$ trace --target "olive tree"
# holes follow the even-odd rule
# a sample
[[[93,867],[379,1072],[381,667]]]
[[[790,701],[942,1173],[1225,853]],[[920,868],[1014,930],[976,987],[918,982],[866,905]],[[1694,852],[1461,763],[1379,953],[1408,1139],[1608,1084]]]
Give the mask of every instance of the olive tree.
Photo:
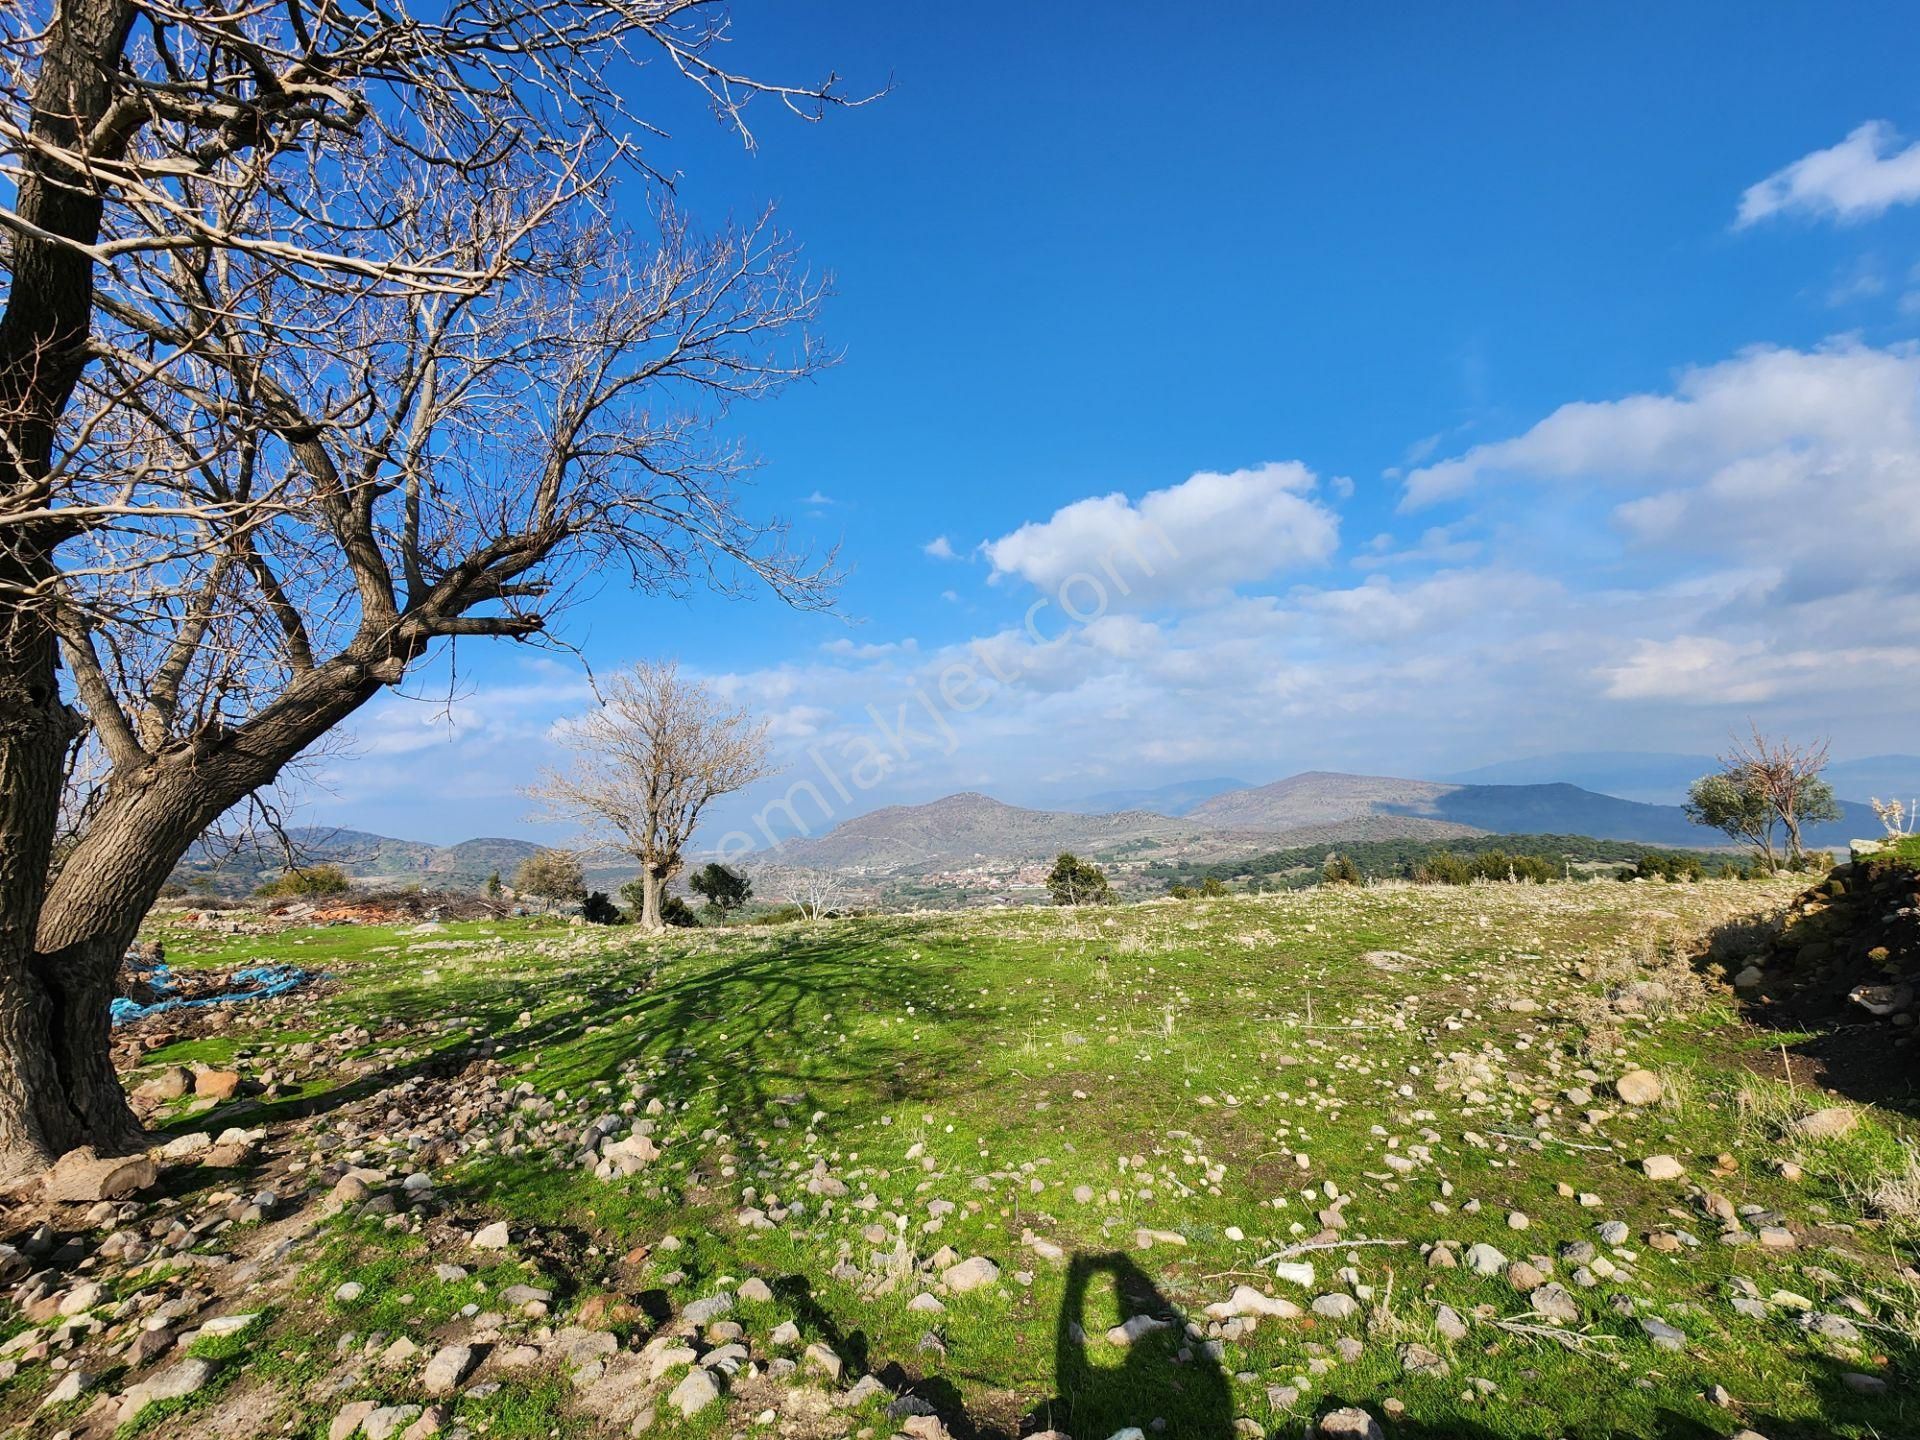
[[[1767,870],[1774,870],[1776,836],[1784,837],[1786,864],[1795,869],[1805,864],[1809,853],[1803,836],[1808,826],[1841,819],[1843,812],[1831,788],[1820,776],[1828,761],[1827,742],[1800,743],[1768,737],[1755,727],[1748,740],[1736,743],[1720,760],[1722,771],[1694,782],[1686,807],[1689,818],[1753,844]]]
[[[587,894],[585,872],[580,858],[574,851],[550,847],[527,857],[516,869],[513,885],[516,892],[530,895],[548,904],[583,900]]]
[[[198,835],[424,659],[465,637],[538,640],[589,572],[657,591],[760,580],[801,606],[827,602],[833,566],[793,552],[777,524],[747,518],[737,499],[746,461],[713,427],[724,408],[816,372],[829,359],[806,335],[823,293],[767,218],[702,236],[679,214],[650,150],[665,134],[637,108],[668,103],[650,75],[685,80],[740,132],[756,97],[813,116],[837,99],[833,82],[790,88],[730,72],[718,60],[728,12],[714,0],[456,0],[409,13],[404,0],[268,0],[238,9],[186,0],[20,0],[0,8],[0,1143],[0,1182],[81,1144],[118,1152],[143,1143],[108,1057],[108,1003],[120,958],[175,862]],[[74,833],[61,839],[62,781],[77,745],[102,764]]]

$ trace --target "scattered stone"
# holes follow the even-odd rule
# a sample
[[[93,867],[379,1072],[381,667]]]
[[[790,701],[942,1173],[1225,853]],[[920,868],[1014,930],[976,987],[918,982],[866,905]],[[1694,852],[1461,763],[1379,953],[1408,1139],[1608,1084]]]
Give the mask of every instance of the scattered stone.
[[[1686,1336],[1681,1330],[1654,1317],[1640,1317],[1640,1325],[1655,1348],[1667,1351],[1681,1351],[1686,1343]]]
[[[149,1403],[180,1399],[196,1393],[212,1380],[216,1368],[210,1360],[194,1357],[188,1357],[127,1390],[121,1401],[120,1424],[131,1423]]]
[[[124,1198],[150,1188],[159,1181],[158,1166],[148,1157],[100,1158],[89,1146],[66,1152],[46,1173],[43,1182],[43,1198],[56,1203],[87,1204]]]
[[[509,1227],[506,1222],[500,1221],[489,1224],[477,1231],[471,1238],[471,1247],[477,1250],[492,1251],[504,1251],[511,1246],[511,1235]]]
[[[369,1440],[389,1440],[404,1430],[422,1414],[422,1407],[416,1404],[404,1404],[376,1408],[362,1421],[362,1434]]]
[[[327,1432],[327,1440],[349,1440],[359,1432],[365,1419],[379,1408],[377,1403],[368,1399],[348,1403],[333,1417]]]
[[[68,1403],[79,1398],[96,1387],[99,1382],[99,1377],[90,1372],[75,1368],[68,1371],[41,1402],[42,1408]]]
[[[1349,1437],[1353,1440],[1385,1440],[1384,1432],[1378,1422],[1365,1410],[1354,1406],[1333,1411],[1321,1417],[1317,1423],[1317,1434],[1322,1437]]]
[[[942,1272],[942,1280],[954,1294],[963,1294],[991,1285],[999,1279],[1000,1268],[994,1261],[982,1256],[976,1256],[951,1266]]]
[[[634,1134],[621,1141],[603,1146],[601,1153],[603,1163],[612,1176],[624,1178],[639,1173],[659,1158],[660,1150],[649,1136]]]
[[[464,1344],[452,1344],[439,1349],[426,1366],[421,1377],[421,1388],[428,1395],[443,1395],[453,1393],[466,1378],[474,1366],[475,1356],[472,1347]]]
[[[1415,1375],[1446,1376],[1450,1370],[1448,1362],[1439,1354],[1428,1346],[1415,1342],[1402,1346],[1399,1355],[1401,1365],[1408,1374]]]
[[[231,1100],[239,1092],[241,1077],[236,1071],[201,1070],[194,1076],[194,1093],[197,1097],[221,1101]]]
[[[1686,1172],[1680,1161],[1671,1155],[1651,1155],[1642,1160],[1641,1167],[1647,1178],[1657,1181],[1673,1180],[1683,1177]]]
[[[1558,1283],[1549,1282],[1534,1290],[1530,1297],[1530,1303],[1534,1311],[1553,1321],[1566,1322],[1576,1321],[1580,1315],[1579,1305],[1570,1292]]]
[[[1481,1276],[1490,1276],[1500,1273],[1508,1263],[1506,1258],[1496,1247],[1483,1243],[1477,1243],[1468,1249],[1465,1259],[1468,1268]]]
[[[705,1368],[694,1368],[669,1393],[669,1402],[684,1416],[690,1417],[720,1398],[719,1385],[711,1371]]]
[[[1351,1295],[1335,1292],[1319,1296],[1312,1303],[1313,1313],[1324,1318],[1339,1320],[1350,1319],[1361,1311],[1358,1301]]]
[[[1546,1277],[1541,1271],[1526,1261],[1514,1261],[1506,1269],[1506,1279],[1513,1289],[1523,1294],[1532,1292],[1546,1283]]]

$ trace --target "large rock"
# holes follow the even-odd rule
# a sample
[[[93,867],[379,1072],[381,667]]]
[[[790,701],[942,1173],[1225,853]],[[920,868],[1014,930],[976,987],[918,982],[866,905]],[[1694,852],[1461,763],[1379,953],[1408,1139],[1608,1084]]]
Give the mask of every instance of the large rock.
[[[132,1422],[148,1404],[182,1398],[195,1394],[212,1380],[216,1368],[211,1361],[190,1356],[125,1391],[122,1398],[119,1419],[122,1425]]]
[[[136,1087],[131,1094],[134,1100],[154,1105],[183,1098],[193,1087],[193,1073],[182,1066],[169,1066]]]
[[[1635,1069],[1623,1073],[1615,1083],[1615,1090],[1621,1100],[1630,1105],[1646,1106],[1658,1103],[1663,1095],[1663,1087],[1659,1078],[1646,1069]]]
[[[991,1285],[999,1278],[1000,1270],[997,1264],[986,1257],[975,1256],[950,1267],[943,1272],[942,1279],[953,1293],[965,1293]]]
[[[238,1072],[208,1069],[200,1071],[194,1076],[194,1092],[197,1097],[223,1101],[232,1099],[240,1090],[241,1078]]]
[[[1384,1433],[1380,1425],[1367,1411],[1353,1406],[1330,1412],[1319,1419],[1316,1433],[1321,1437],[1341,1437],[1345,1440],[1384,1440]]]
[[[720,1398],[719,1384],[708,1369],[695,1368],[682,1379],[669,1395],[669,1401],[685,1416],[692,1416]]]
[[[453,1343],[436,1352],[423,1371],[421,1381],[422,1390],[429,1395],[444,1395],[455,1391],[473,1368],[475,1354],[471,1346]]]
[[[97,1203],[104,1200],[121,1199],[151,1187],[158,1182],[158,1167],[149,1157],[100,1158],[91,1148],[83,1147],[64,1154],[44,1175],[43,1198],[56,1203]]]
[[[659,1158],[660,1150],[648,1136],[634,1134],[620,1141],[605,1145],[600,1152],[610,1174],[617,1177],[625,1177],[638,1173]]]

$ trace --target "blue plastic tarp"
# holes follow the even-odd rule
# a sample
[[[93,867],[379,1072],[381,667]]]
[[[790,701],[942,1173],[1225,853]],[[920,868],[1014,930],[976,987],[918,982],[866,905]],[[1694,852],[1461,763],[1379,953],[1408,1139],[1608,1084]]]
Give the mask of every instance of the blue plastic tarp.
[[[304,968],[287,965],[264,965],[235,971],[228,979],[237,988],[215,995],[188,998],[177,995],[178,985],[166,963],[159,962],[146,971],[146,981],[157,997],[152,1003],[144,1004],[126,997],[117,997],[110,1004],[112,1023],[118,1024],[177,1008],[188,1008],[247,1002],[285,994],[315,978]]]

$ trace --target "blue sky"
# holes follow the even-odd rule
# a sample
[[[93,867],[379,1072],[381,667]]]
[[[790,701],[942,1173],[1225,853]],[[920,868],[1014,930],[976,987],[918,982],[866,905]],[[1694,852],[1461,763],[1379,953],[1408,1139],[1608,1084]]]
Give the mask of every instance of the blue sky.
[[[1424,776],[1552,749],[1714,750],[1745,720],[1831,737],[1840,755],[1911,749],[1920,649],[1920,220],[1920,103],[1911,72],[1920,19],[1896,6],[1380,7],[1296,5],[1042,7],[1016,16],[868,3],[738,5],[733,64],[805,80],[831,69],[885,98],[809,126],[762,107],[751,154],[654,72],[636,81],[636,103],[674,132],[658,149],[694,218],[716,223],[770,202],[837,287],[822,329],[845,361],[814,384],[730,417],[764,467],[746,503],[841,551],[852,571],[837,618],[698,597],[681,603],[602,590],[564,628],[597,668],[666,653],[769,716],[791,770],[719,816],[735,826],[805,776],[836,815],[973,787],[1021,804],[1219,773],[1261,781],[1311,766]],[[350,757],[327,759],[309,817],[426,839],[509,832],[549,839],[517,793],[545,754],[552,725],[588,699],[577,665],[504,646],[462,648],[452,706],[443,669],[360,716]],[[901,705],[924,715],[919,739],[896,739]]]

